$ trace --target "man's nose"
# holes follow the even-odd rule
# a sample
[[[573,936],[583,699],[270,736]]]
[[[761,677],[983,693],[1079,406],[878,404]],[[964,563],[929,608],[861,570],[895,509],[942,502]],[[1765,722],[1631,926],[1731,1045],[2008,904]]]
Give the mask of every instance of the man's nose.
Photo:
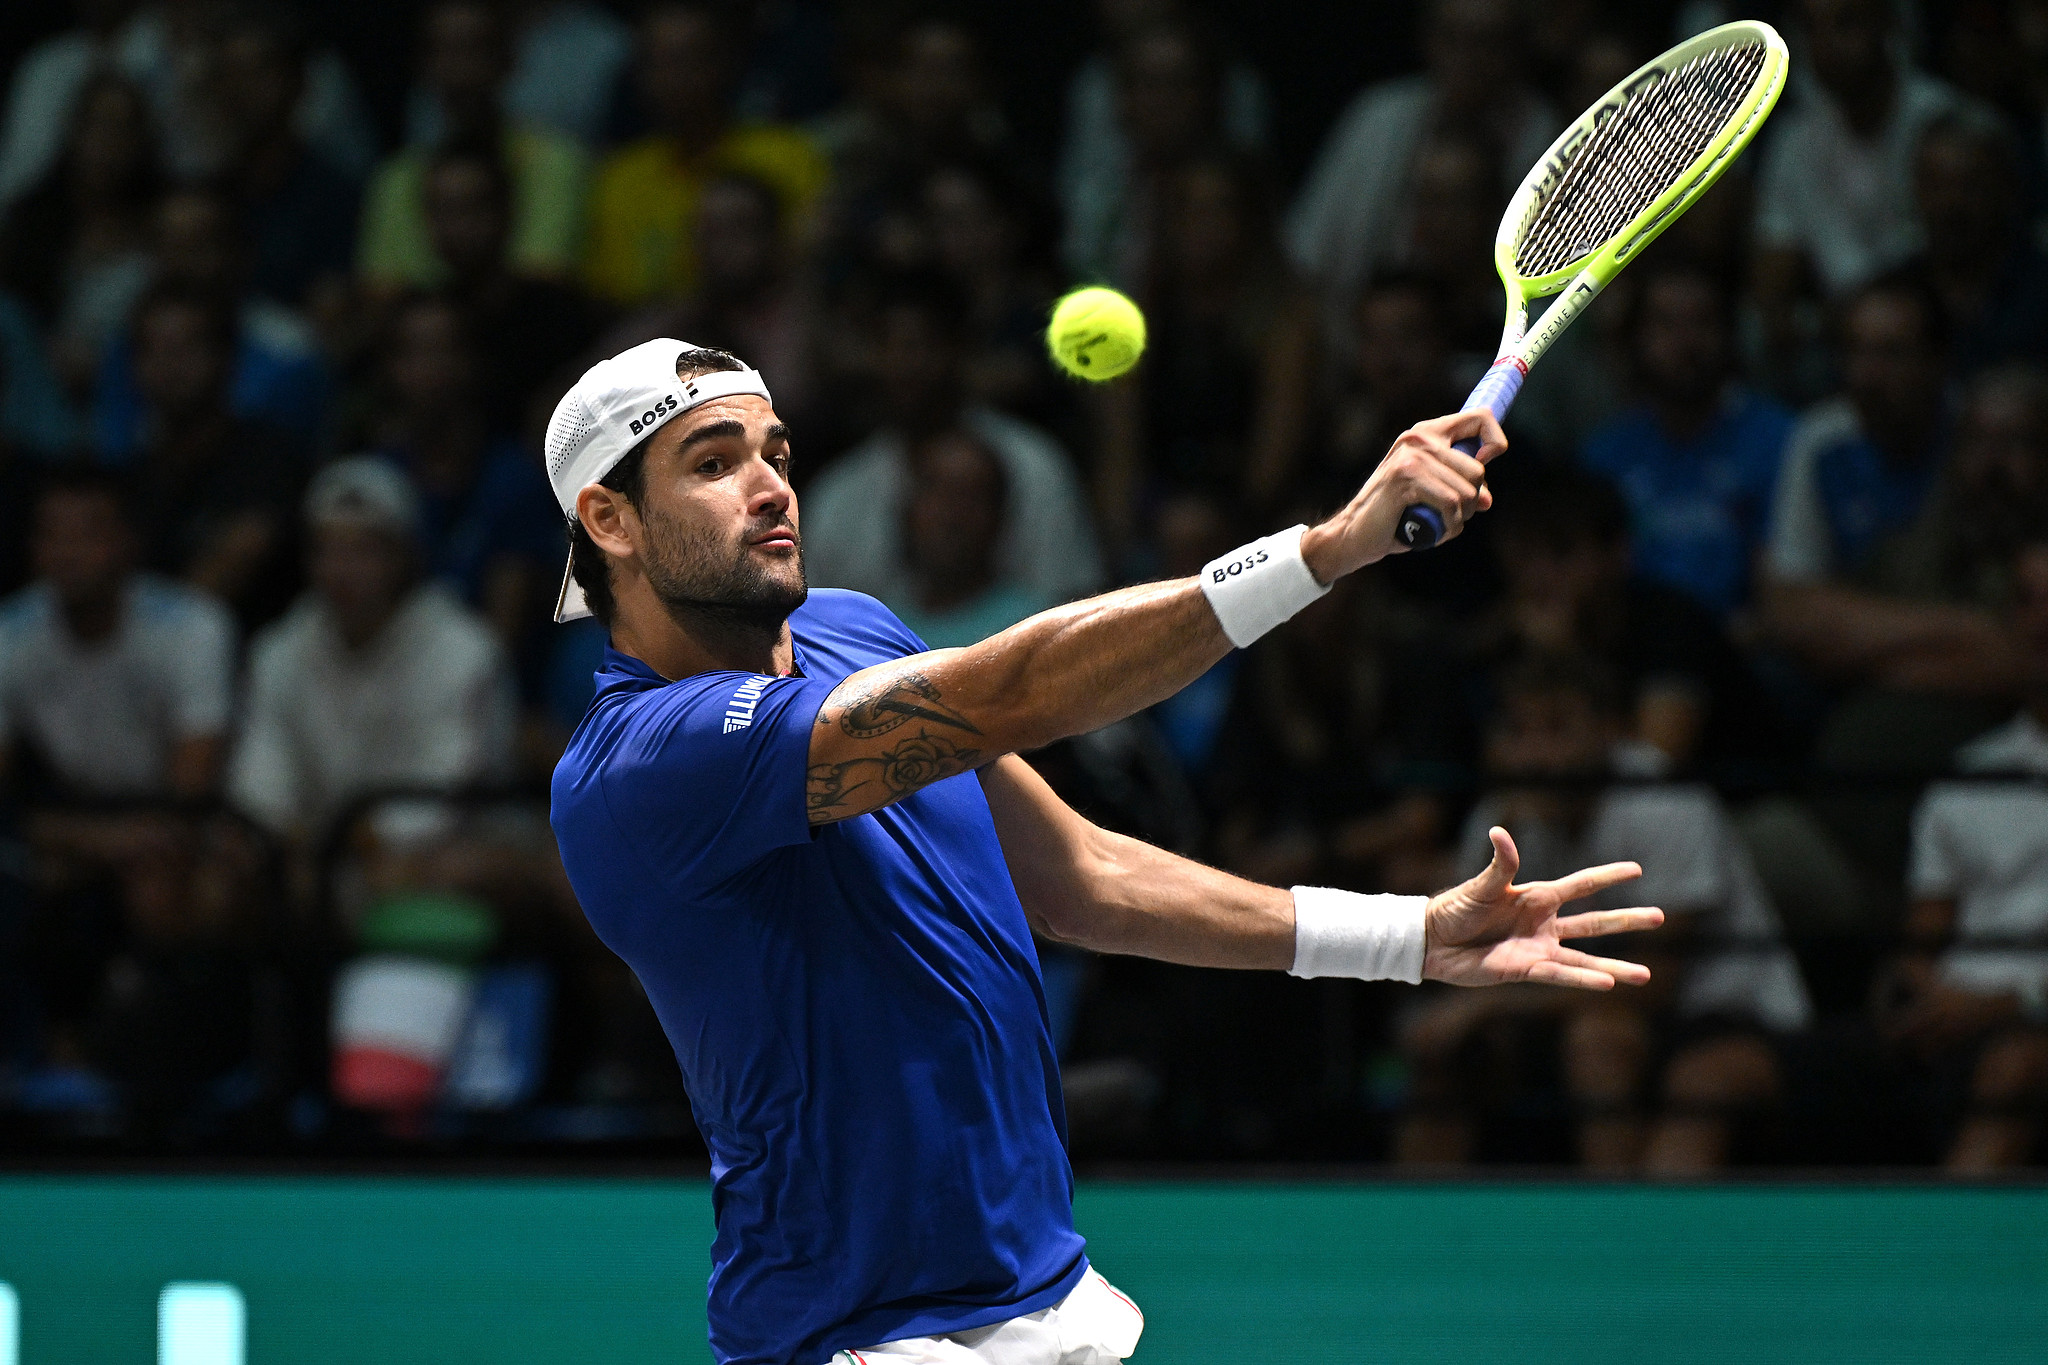
[[[746,508],[752,518],[786,511],[793,501],[793,492],[788,482],[774,466],[766,461],[757,461],[748,487]]]

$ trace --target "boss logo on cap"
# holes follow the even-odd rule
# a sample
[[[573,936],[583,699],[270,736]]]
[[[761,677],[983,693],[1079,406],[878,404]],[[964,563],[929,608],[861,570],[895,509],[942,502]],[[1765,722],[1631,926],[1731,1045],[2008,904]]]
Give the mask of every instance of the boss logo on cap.
[[[637,435],[665,414],[677,410],[680,402],[674,395],[670,395],[630,422],[630,429],[633,434]]]

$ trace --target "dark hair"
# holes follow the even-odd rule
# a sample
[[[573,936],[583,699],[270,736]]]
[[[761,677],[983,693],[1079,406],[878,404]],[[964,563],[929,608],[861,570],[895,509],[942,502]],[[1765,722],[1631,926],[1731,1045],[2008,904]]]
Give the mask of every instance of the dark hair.
[[[1526,535],[1556,546],[1590,544],[1609,549],[1625,541],[1630,527],[1627,504],[1611,480],[1573,464],[1557,461],[1531,461],[1521,464],[1504,461],[1488,472],[1496,496],[1495,529],[1503,537]]]
[[[875,311],[877,316],[894,311],[911,311],[934,323],[947,337],[958,338],[964,332],[969,316],[969,305],[963,290],[950,278],[934,270],[890,272],[876,280]]]
[[[617,612],[609,560],[571,510],[567,518],[571,572],[592,613],[609,630]],[[649,432],[599,482],[600,486],[622,494],[635,508],[640,506],[644,495],[646,453],[655,433]],[[742,371],[747,366],[731,353],[713,348],[693,348],[682,351],[676,358],[676,377],[686,379],[710,373]]]
[[[1643,324],[1648,314],[1648,300],[1652,291],[1660,285],[1673,282],[1695,283],[1708,293],[1724,326],[1734,321],[1735,302],[1731,289],[1722,275],[1704,263],[1685,255],[1677,255],[1646,264],[1629,303],[1625,332],[1632,337]]]

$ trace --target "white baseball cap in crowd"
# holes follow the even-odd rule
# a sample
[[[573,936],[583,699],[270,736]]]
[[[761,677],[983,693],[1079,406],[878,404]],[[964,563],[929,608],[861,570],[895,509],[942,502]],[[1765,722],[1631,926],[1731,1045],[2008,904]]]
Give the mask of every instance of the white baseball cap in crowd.
[[[677,363],[682,354],[699,348],[677,339],[661,338],[637,345],[589,368],[556,406],[545,436],[545,457],[551,485],[565,518],[573,522],[580,490],[601,481],[636,445],[679,414],[719,398],[750,394],[773,400],[762,376],[754,368],[711,372],[685,380],[677,377]],[[564,622],[592,615],[580,587],[573,580],[573,549],[558,598],[554,620]]]
[[[319,470],[310,483],[303,503],[306,521],[314,526],[338,524],[365,526],[410,538],[420,535],[420,511],[417,493],[404,473],[387,460],[372,455],[356,455],[335,460]]]

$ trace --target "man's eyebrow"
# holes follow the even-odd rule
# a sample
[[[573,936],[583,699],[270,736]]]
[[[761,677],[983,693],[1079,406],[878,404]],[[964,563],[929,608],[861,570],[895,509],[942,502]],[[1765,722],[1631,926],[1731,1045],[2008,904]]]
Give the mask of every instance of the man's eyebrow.
[[[771,425],[764,434],[768,442],[789,442],[792,436],[792,430],[786,423],[778,422]]]
[[[745,426],[737,420],[727,419],[707,424],[692,431],[684,437],[677,447],[677,454],[681,455],[696,445],[711,440],[745,436]]]

